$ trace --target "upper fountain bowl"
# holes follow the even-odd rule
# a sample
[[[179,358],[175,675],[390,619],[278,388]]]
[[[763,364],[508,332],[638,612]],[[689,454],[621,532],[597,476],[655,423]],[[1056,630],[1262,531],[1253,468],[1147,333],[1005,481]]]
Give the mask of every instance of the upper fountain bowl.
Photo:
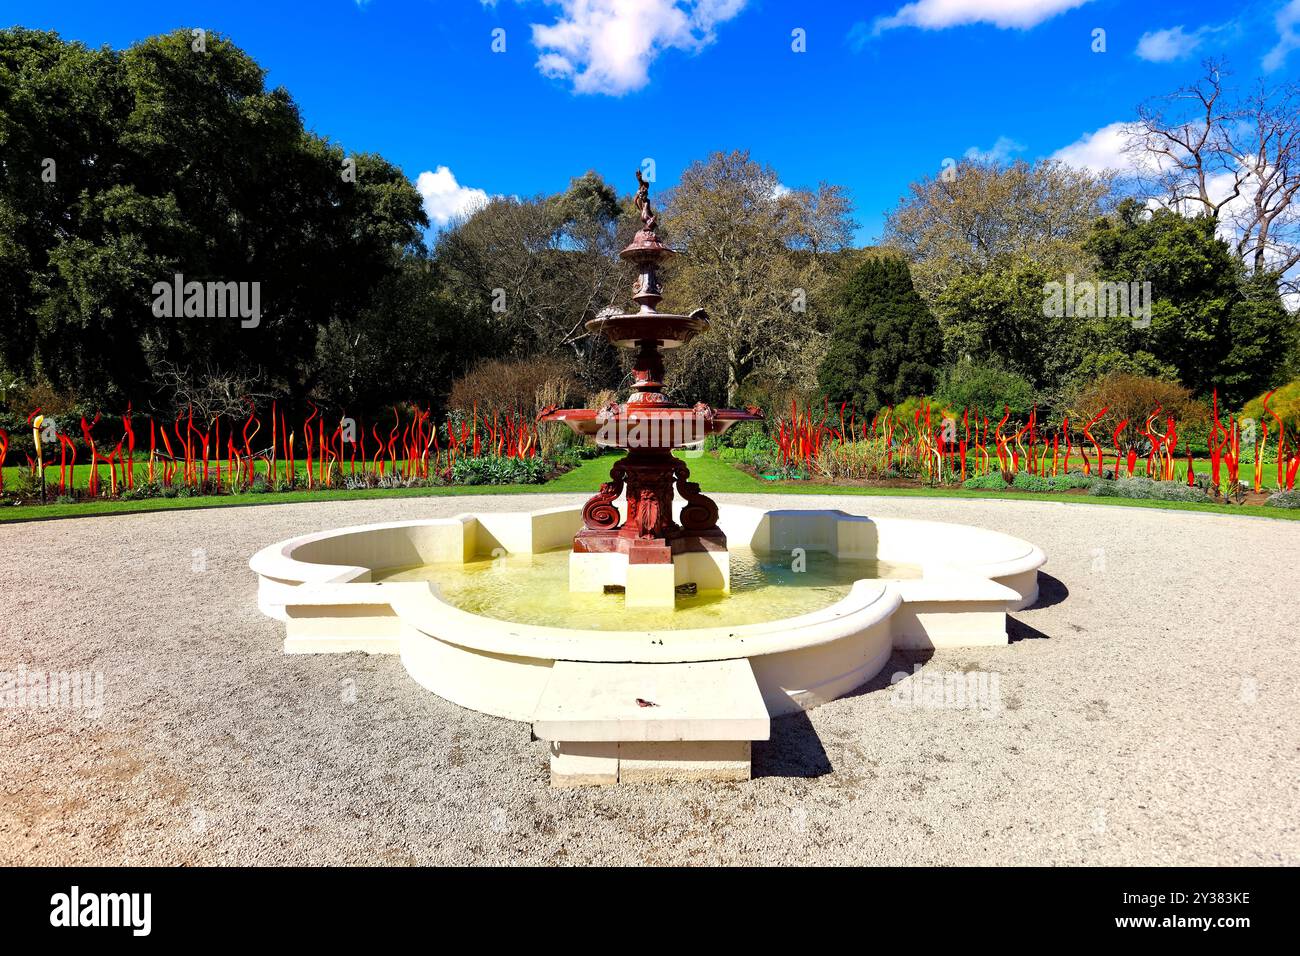
[[[641,342],[647,341],[656,342],[660,348],[671,349],[680,347],[695,336],[708,330],[709,322],[702,310],[697,310],[690,315],[662,313],[647,310],[641,312],[600,316],[586,322],[585,327],[591,333],[604,336],[619,347],[634,348]]]
[[[673,449],[696,445],[710,435],[719,435],[738,422],[762,420],[763,414],[757,409],[715,409],[702,404],[692,407],[667,404],[630,402],[612,404],[603,409],[572,409],[546,408],[539,413],[538,422],[563,422],[575,433],[594,439],[596,444],[604,447]]]

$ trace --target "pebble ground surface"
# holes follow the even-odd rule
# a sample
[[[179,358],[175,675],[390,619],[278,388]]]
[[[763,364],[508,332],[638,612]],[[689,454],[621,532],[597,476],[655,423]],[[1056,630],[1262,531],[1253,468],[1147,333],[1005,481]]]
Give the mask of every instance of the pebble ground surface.
[[[171,512],[0,525],[0,670],[88,672],[103,676],[102,711],[0,707],[0,864],[1143,864],[1300,865],[1300,522],[1077,504],[843,496],[718,495],[719,501],[950,521],[995,528],[1040,544],[1048,554],[1038,606],[1014,614],[1006,647],[895,655],[881,675],[859,691],[802,715],[774,720],[771,741],[755,744],[753,781],[559,790],[549,788],[545,748],[520,724],[461,709],[416,685],[395,656],[281,654],[282,625],[259,614],[248,557],[269,543],[309,531],[351,524],[580,503],[582,495],[374,500]],[[976,706],[932,706],[938,680],[987,674]],[[914,676],[891,688],[896,671]]]

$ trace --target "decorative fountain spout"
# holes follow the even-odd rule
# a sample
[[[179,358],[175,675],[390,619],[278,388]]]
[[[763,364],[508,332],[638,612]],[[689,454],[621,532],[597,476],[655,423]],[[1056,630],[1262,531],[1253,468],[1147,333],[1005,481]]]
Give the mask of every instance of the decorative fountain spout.
[[[725,533],[718,527],[718,506],[691,481],[687,464],[672,451],[724,432],[736,422],[763,419],[760,410],[714,409],[703,402],[688,406],[672,403],[663,392],[664,368],[662,350],[680,347],[710,327],[705,312],[698,309],[686,316],[656,311],[663,295],[658,269],[676,253],[656,234],[657,216],[650,203],[648,183],[637,170],[638,190],[634,199],[643,226],[619,256],[638,268],[632,299],[640,306],[637,312],[598,316],[585,326],[620,347],[635,349],[632,392],[625,403],[613,402],[601,410],[546,408],[538,415],[539,421],[560,422],[605,446],[628,451],[612,468],[610,478],[582,509],[583,527],[575,536],[570,564],[570,589],[593,592],[623,586],[628,606],[673,606],[677,587],[692,586],[697,590],[728,590],[730,577]],[[674,521],[674,490],[685,501]],[[616,501],[624,496],[626,516],[620,514]]]

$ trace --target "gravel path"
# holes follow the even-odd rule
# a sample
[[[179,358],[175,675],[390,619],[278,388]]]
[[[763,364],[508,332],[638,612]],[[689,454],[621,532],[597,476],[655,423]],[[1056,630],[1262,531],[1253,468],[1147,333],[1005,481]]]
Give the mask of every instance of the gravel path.
[[[551,790],[543,744],[530,741],[526,726],[462,710],[415,685],[395,656],[282,656],[281,625],[258,614],[248,556],[265,544],[312,530],[347,524],[580,502],[580,495],[341,502],[163,513],[0,526],[0,669],[102,672],[103,704],[75,710],[0,709],[0,864],[715,863],[774,864],[1300,864],[1300,666],[1295,598],[1300,592],[1300,523],[1074,504],[853,497],[717,496],[723,500],[774,507],[839,507],[851,512],[940,519],[994,527],[1039,543],[1049,555],[1039,607],[1016,614],[1010,646],[896,657],[873,685],[808,714],[775,720],[771,742],[755,745],[755,779],[749,783]],[[925,676],[987,671],[989,696],[975,708],[917,706],[888,686],[888,675],[917,665]]]

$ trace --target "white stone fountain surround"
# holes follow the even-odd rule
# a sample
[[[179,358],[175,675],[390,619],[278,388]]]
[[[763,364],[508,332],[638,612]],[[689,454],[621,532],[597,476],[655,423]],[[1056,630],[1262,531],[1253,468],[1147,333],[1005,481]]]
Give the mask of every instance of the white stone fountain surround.
[[[972,526],[916,520],[876,519],[827,510],[778,510],[722,505],[719,522],[729,542],[762,551],[800,547],[855,558],[921,566],[919,580],[858,580],[845,598],[825,608],[796,617],[740,626],[668,631],[583,631],[515,623],[474,615],[444,602],[430,582],[370,583],[375,570],[426,563],[463,561],[502,548],[511,553],[538,553],[568,546],[581,524],[580,508],[556,508],[530,512],[466,514],[457,517],[360,526],[302,535],[261,550],[249,562],[259,577],[258,605],[263,612],[286,623],[285,653],[397,653],[413,679],[448,701],[495,716],[532,723],[556,661],[649,664],[748,660],[770,717],[807,710],[851,691],[879,673],[893,650],[1006,644],[1006,612],[1031,605],[1037,598],[1037,570],[1047,560],[1039,547],[1005,534]]]

